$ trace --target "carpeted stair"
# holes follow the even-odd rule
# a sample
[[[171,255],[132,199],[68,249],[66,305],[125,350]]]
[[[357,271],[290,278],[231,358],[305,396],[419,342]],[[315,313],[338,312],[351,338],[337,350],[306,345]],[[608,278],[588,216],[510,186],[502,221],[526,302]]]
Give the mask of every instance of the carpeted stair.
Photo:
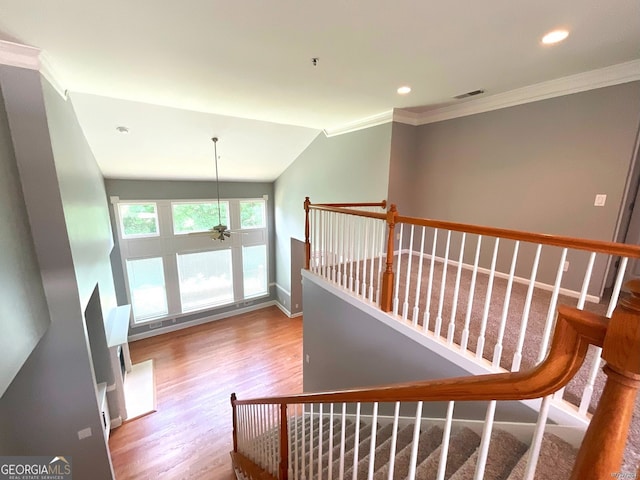
[[[493,428],[483,480],[522,480],[526,468],[529,450],[527,446],[505,431]],[[304,476],[305,480],[328,479],[330,471],[333,479],[340,479],[341,425],[338,420],[334,420],[331,443],[329,437],[329,420],[324,418],[322,422],[322,476],[318,475],[319,435],[319,422],[316,416],[313,426],[313,457],[312,476],[309,475],[309,455],[310,427],[308,417],[305,423],[305,447]],[[474,478],[481,440],[479,434],[467,427],[454,427],[451,433],[444,479],[453,480],[470,480]],[[565,480],[569,477],[577,451],[570,445],[553,434],[545,434],[535,477],[536,480]],[[356,445],[356,425],[348,419],[345,424],[344,472],[343,479],[352,480],[357,445],[358,462],[355,466],[357,479],[368,479],[372,430],[370,423],[361,422]],[[417,480],[436,480],[440,461],[443,431],[441,426],[424,426],[419,436],[416,476]],[[374,480],[388,480],[393,428],[392,424],[376,425],[374,471]],[[414,429],[413,424],[398,428],[395,450],[393,480],[404,480],[408,478],[410,467]],[[292,462],[294,475],[289,478],[302,479],[302,421],[298,419],[298,443],[295,442],[294,420],[290,419],[291,444],[294,451]],[[272,440],[277,442],[277,435],[269,435]],[[298,449],[298,460],[295,466],[295,453]],[[330,447],[332,461],[329,465]]]

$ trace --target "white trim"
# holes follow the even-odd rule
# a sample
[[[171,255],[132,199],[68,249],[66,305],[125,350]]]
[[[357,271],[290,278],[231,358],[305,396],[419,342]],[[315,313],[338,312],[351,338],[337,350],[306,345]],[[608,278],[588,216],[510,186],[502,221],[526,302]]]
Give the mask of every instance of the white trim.
[[[640,59],[627,62],[531,85],[505,92],[427,111],[419,114],[399,109],[394,110],[393,117],[394,121],[411,125],[422,125],[499,109],[599,88],[640,80]]]
[[[0,64],[34,70],[39,70],[41,66],[40,58],[39,57],[41,50],[37,48],[12,42],[4,41],[0,40]]]
[[[303,315],[303,312],[292,313],[283,305],[279,302],[279,301],[275,300],[275,306],[283,312],[287,317],[291,318],[295,318],[299,317]]]
[[[573,298],[580,298],[581,292],[561,287],[559,290],[560,294]],[[542,282],[537,281],[533,283],[535,287],[547,291],[553,291],[555,286]],[[517,283],[528,285],[531,279],[527,278],[514,276],[513,281]],[[593,303],[599,303],[601,299],[597,296],[593,295],[586,295],[586,301]],[[494,274],[495,277],[503,279],[509,279],[510,275],[496,270]],[[486,275],[489,275],[490,269],[477,266],[477,271]],[[462,268],[466,270],[473,270],[474,266],[463,262]],[[458,262],[449,258],[448,265],[456,267],[458,266]],[[444,263],[444,257],[435,256],[435,262]],[[409,249],[402,249],[401,253],[403,256],[409,254]],[[412,256],[419,256],[421,252],[417,251],[413,251]],[[424,254],[424,259],[431,259],[431,254]],[[394,251],[394,255],[398,255],[398,250]]]
[[[443,358],[462,368],[472,375],[481,375],[495,373],[508,373],[505,369],[493,367],[489,361],[484,359],[477,359],[472,352],[464,351],[456,344],[448,345],[445,339],[436,338],[432,331],[423,332],[420,327],[413,326],[412,322],[382,311],[373,303],[356,296],[350,291],[306,270],[302,270],[302,276],[313,283],[393,329],[399,332]],[[563,400],[555,400],[551,402],[549,418],[553,421],[561,425],[573,426],[585,429],[589,422],[584,416],[580,415],[576,407]],[[542,398],[527,400],[519,401],[538,413]]]
[[[384,124],[391,122],[393,119],[393,110],[389,110],[381,113],[370,116],[333,128],[323,129],[324,133],[327,137],[331,137],[348,133]]]
[[[277,283],[273,283],[269,285],[275,285],[276,288],[284,293],[288,296],[290,297],[291,295],[290,291],[287,290],[283,287]]]
[[[186,322],[171,325],[131,335],[128,337],[128,341],[132,342],[143,339],[148,338],[162,334],[168,333],[203,324],[219,320],[265,308],[276,305],[275,301],[271,300],[263,303],[233,310],[214,315],[212,315]],[[162,321],[166,321],[169,319],[163,319]]]
[[[57,73],[54,67],[50,58],[45,51],[40,54],[40,64],[41,62],[40,70],[41,74],[52,86],[55,90],[63,99],[68,100],[68,92],[64,87],[59,79],[60,77]]]

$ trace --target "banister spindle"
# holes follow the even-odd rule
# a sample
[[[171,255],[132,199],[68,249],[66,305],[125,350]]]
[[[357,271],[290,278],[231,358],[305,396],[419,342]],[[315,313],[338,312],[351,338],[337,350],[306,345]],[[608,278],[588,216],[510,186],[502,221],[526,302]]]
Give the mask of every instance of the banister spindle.
[[[413,311],[412,316],[412,322],[414,326],[418,326],[419,314],[420,291],[421,287],[423,266],[424,256],[424,249],[426,229],[423,225],[421,232],[421,241],[418,271],[415,293],[415,298]]]
[[[413,252],[414,230],[414,225],[411,225],[410,234],[410,240],[405,281],[405,291],[402,314],[402,317],[405,321],[408,317],[409,301],[409,295],[411,284],[411,272]],[[399,274],[400,272],[399,268],[398,270]]]
[[[451,307],[451,314],[447,334],[447,344],[453,344],[455,329],[455,322],[456,318],[461,277],[461,272],[464,259],[464,253],[466,237],[466,233],[464,231],[462,234],[457,268],[453,299]]]
[[[310,241],[310,224],[309,213],[310,201],[309,197],[305,197],[304,205],[305,215],[305,269],[309,271],[310,265],[311,246]]]
[[[496,236],[490,270],[489,277],[488,276],[487,286],[480,333],[477,343],[476,356],[479,359],[483,358],[485,340],[485,336],[487,325],[489,311],[491,303],[491,299],[497,259],[499,247],[500,238]]]
[[[388,210],[386,219],[388,228],[386,266],[382,279],[381,304],[382,311],[387,312],[392,310],[393,287],[394,279],[393,265],[394,249],[395,225],[395,220],[397,216],[397,208],[393,203]]]
[[[538,358],[538,364],[545,358],[552,331],[553,323],[556,313],[556,307],[561,283],[564,271],[564,265],[568,249],[567,248],[563,248],[560,260],[558,263],[558,268],[550,302],[545,326],[542,341],[541,347]]]
[[[232,430],[233,444],[233,451],[238,453],[237,421],[236,394],[232,392],[230,400],[232,407],[232,424],[233,432]]]
[[[396,269],[397,269],[395,280],[394,294],[393,305],[393,314],[396,315],[398,314],[399,304],[399,295],[401,274],[402,258],[403,236],[404,229],[404,225],[402,222],[400,225],[399,237],[398,252]]]
[[[470,323],[474,300],[475,292],[475,287],[482,241],[482,235],[478,235],[471,279],[469,289],[467,308],[464,323],[464,327],[462,333],[461,344],[461,348],[463,351],[467,349],[470,327]]]
[[[603,345],[602,356],[606,363],[604,371],[608,378],[598,405],[588,428],[576,460],[571,480],[593,480],[611,477],[612,471],[619,473],[630,423],[640,382],[640,280],[636,279],[625,284],[631,292],[631,297],[623,299],[615,310],[609,323]]]
[[[423,317],[423,331],[428,331],[429,327],[430,317],[431,300],[432,294],[435,263],[438,233],[438,229],[436,227],[434,231],[431,255],[429,275],[428,279],[426,297],[426,302],[425,311]]]
[[[448,229],[447,234],[447,239],[445,249],[445,254],[443,262],[442,271],[440,291],[438,307],[436,320],[435,324],[434,333],[438,338],[441,334],[442,320],[442,315],[444,304],[446,285],[446,280],[449,261],[449,257],[451,238],[452,231]]]
[[[494,355],[492,364],[494,368],[499,368],[502,354],[503,344],[503,339],[505,331],[513,284],[520,242],[516,240],[514,247],[512,259],[508,280],[503,303],[503,308],[497,341],[494,350]]]

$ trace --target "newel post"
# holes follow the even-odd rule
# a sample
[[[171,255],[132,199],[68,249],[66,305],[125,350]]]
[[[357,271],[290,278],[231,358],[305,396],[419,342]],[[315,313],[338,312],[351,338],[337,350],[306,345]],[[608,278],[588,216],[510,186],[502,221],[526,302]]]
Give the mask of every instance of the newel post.
[[[237,419],[236,402],[237,398],[235,393],[231,393],[232,416],[232,424],[233,428],[232,432],[233,440],[233,451],[237,453],[238,452],[237,437]]]
[[[397,208],[395,204],[392,204],[387,212],[388,237],[387,242],[386,268],[383,274],[382,280],[381,299],[381,311],[388,312],[392,310],[392,305],[394,281],[393,263],[394,259],[395,225],[397,213]]]
[[[591,421],[576,460],[571,480],[596,479],[612,478],[616,474],[621,473],[620,469],[632,414],[634,409],[637,392],[640,385],[640,280],[632,280],[625,285],[631,292],[631,297],[623,299],[617,307],[609,323],[604,341],[602,357],[606,363],[603,369],[608,378],[596,411]]]
[[[279,480],[288,480],[288,466],[289,462],[288,457],[288,429],[287,406],[286,402],[280,405],[280,452],[279,475]]]
[[[311,203],[309,197],[305,197],[304,205],[305,215],[305,269],[309,271],[310,265],[311,246],[310,241],[310,229],[309,212],[309,208]]]

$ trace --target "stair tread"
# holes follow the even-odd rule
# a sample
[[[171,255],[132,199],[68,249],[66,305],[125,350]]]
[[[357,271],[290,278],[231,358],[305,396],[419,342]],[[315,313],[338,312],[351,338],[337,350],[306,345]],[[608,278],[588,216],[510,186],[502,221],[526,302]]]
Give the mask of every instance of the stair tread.
[[[506,478],[527,449],[526,445],[518,440],[512,435],[502,430],[493,430],[484,473],[483,480],[502,480]],[[479,455],[479,449],[478,448],[450,478],[450,480],[466,480],[474,477],[475,472]]]
[[[434,426],[422,433],[419,438],[418,457],[419,462],[428,457],[431,452],[436,449],[441,442],[443,432],[442,428],[438,426]],[[407,475],[409,471],[412,443],[411,439],[403,449],[398,451],[395,460],[393,479],[396,480],[404,479]],[[374,480],[386,480],[388,476],[389,467],[387,463],[374,474]],[[411,430],[413,430],[413,425],[411,425]]]
[[[358,478],[366,478],[368,471],[371,443],[371,436],[369,436],[368,442],[361,444],[362,448],[359,452],[358,462],[357,464]],[[376,448],[377,448],[388,439],[390,439],[393,432],[393,426],[391,423],[380,428],[376,432]],[[353,461],[350,467],[345,474],[345,478],[352,478],[354,466],[353,468]]]
[[[454,472],[460,468],[479,446],[480,442],[480,436],[471,429],[464,427],[450,437],[446,462],[445,479],[450,478]],[[436,480],[440,461],[440,457],[443,445],[439,445],[422,463],[419,459],[416,471],[416,477],[424,480]]]
[[[533,480],[563,480],[570,477],[577,453],[575,448],[555,435],[550,433],[545,433],[543,437],[539,458],[544,460],[538,462],[535,475]],[[506,480],[522,480],[528,462],[529,450],[527,450],[517,463]]]

